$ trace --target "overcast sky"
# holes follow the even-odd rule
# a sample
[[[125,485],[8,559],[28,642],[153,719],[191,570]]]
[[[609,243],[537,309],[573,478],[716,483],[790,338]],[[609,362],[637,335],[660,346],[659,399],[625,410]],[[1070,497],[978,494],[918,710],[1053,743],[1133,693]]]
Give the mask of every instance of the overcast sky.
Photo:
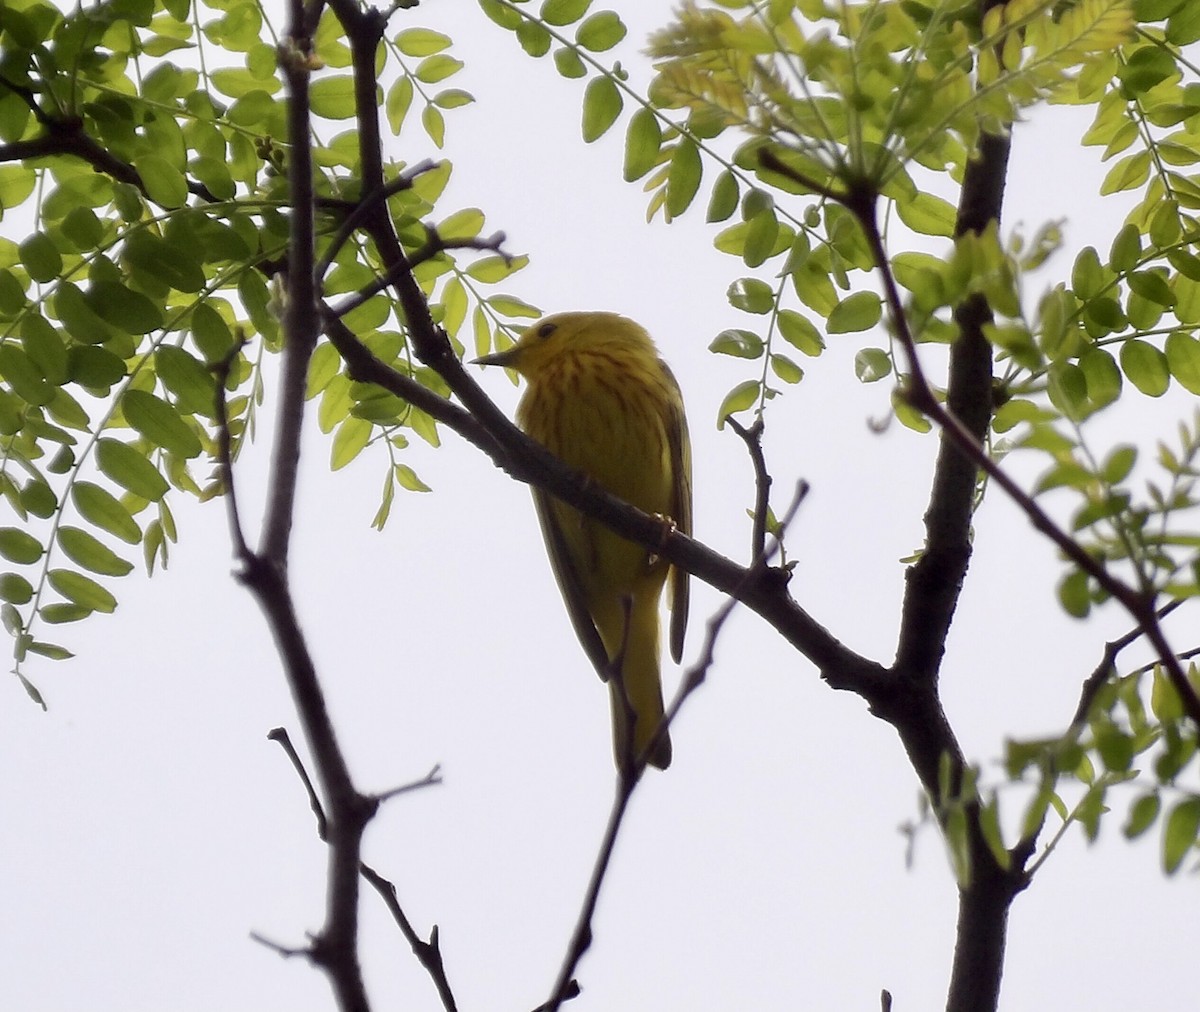
[[[0,888],[8,914],[0,948],[0,1008],[156,1012],[331,1008],[326,982],[300,960],[284,961],[248,938],[251,930],[290,946],[321,924],[325,862],[300,785],[267,731],[281,724],[300,734],[266,627],[250,596],[235,583],[223,508],[177,502],[181,538],[166,574],[122,580],[117,615],[58,630],[77,659],[28,668],[51,704],[43,714],[12,679],[0,697]],[[607,696],[573,636],[545,560],[528,493],[449,432],[437,452],[416,441],[406,459],[435,491],[401,496],[383,533],[370,530],[387,462],[369,451],[344,472],[328,473],[328,441],[308,430],[292,568],[300,610],[358,786],[381,791],[443,765],[444,784],[391,802],[368,832],[367,859],[396,882],[406,912],[421,932],[438,923],[447,972],[463,1010],[526,1010],[545,1000],[566,945],[610,804],[613,781]],[[726,626],[709,679],[672,727],[676,758],[669,772],[647,774],[619,843],[572,1010],[875,1009],[886,986],[903,1012],[942,1007],[952,951],[956,896],[940,839],[927,828],[907,870],[901,824],[916,817],[918,788],[895,734],[855,697],[833,692],[755,616],[739,611]],[[719,329],[746,324],[724,297],[743,265],[714,251],[699,211],[670,226],[644,224],[645,194],[620,180],[622,129],[589,148],[579,138],[581,86],[534,62],[466,0],[431,0],[394,20],[449,32],[468,66],[457,81],[480,101],[449,116],[447,150],[456,172],[440,213],[475,205],[533,262],[506,289],[547,310],[610,309],[635,317],[654,334],[684,388],[695,446],[696,536],[744,562],[753,476],[740,441],[712,424],[724,393],[757,367],[705,351]],[[893,654],[905,557],[918,548],[934,440],[892,426],[880,435],[870,424],[888,413],[888,384],[859,385],[851,367],[861,339],[839,337],[767,416],[767,448],[780,510],[799,477],[813,488],[788,538],[797,600],[850,646],[887,664]],[[1196,878],[1162,879],[1156,833],[1131,846],[1119,836],[1125,798],[1093,848],[1074,830],[1013,909],[1003,1009],[1171,1008],[1194,990]],[[1083,624],[1064,618],[1054,600],[1055,552],[996,496],[978,514],[975,557],[943,669],[944,704],[966,751],[995,783],[1004,737],[1055,734],[1070,720],[1081,681],[1127,622],[1112,608]],[[1065,217],[1068,249],[1029,284],[1028,298],[1068,272],[1076,249],[1090,242],[1105,250],[1122,214],[1098,203],[1099,152],[1076,149],[1085,123],[1067,110],[1044,110],[1017,128],[1005,228]],[[373,896],[364,893],[364,966],[378,1008],[437,1009],[434,990]],[[672,5],[650,1],[617,5],[632,31],[616,55],[644,80],[642,41]],[[238,462],[246,518],[258,522],[266,441]],[[1140,404],[1105,427],[1123,438],[1186,407],[1178,400]],[[687,657],[694,658],[719,595],[695,588]],[[389,152],[411,163],[435,153],[419,130],[407,130]],[[510,412],[519,392],[496,370],[481,380]],[[1011,459],[1016,472],[1031,479],[1037,462]],[[1020,819],[1020,794],[1012,791],[1006,822]],[[1185,621],[1175,629],[1179,648],[1194,646]]]

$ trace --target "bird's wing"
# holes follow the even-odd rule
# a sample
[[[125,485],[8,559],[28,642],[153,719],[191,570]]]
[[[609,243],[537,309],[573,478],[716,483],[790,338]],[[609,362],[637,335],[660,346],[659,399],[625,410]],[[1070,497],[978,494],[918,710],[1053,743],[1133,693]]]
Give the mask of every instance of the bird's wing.
[[[570,553],[551,497],[543,491],[535,489],[533,493],[536,510],[554,575],[558,584],[574,629],[588,657],[603,680],[608,681],[610,663],[609,658],[588,608],[583,586]]]
[[[667,418],[667,427],[672,483],[671,517],[679,530],[690,537],[693,531],[692,502],[692,466],[690,441],[681,393],[672,371],[663,362],[663,368],[675,394]],[[689,573],[672,565],[669,578],[669,600],[671,611],[670,634],[670,653],[677,664],[682,657],[689,605]]]

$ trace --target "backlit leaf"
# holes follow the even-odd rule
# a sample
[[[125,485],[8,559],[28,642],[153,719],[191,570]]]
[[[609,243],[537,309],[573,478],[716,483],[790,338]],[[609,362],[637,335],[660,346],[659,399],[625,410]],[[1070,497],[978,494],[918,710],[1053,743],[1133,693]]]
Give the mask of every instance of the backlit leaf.
[[[110,437],[103,437],[96,442],[96,463],[104,474],[125,489],[144,499],[157,502],[168,490],[168,483],[148,458],[127,444]]]

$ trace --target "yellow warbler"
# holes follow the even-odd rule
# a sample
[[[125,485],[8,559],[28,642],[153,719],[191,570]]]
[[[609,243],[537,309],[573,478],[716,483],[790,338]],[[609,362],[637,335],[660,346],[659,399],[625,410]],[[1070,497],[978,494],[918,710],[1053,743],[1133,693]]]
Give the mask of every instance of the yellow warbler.
[[[517,370],[529,384],[516,412],[519,426],[568,465],[584,473],[609,492],[648,513],[661,515],[690,535],[692,526],[691,455],[682,398],[677,382],[644,329],[629,319],[608,312],[575,312],[548,316],[525,331],[511,349],[477,359],[480,364],[501,365]],[[633,759],[646,751],[646,762],[664,770],[671,762],[671,743],[665,732],[650,746],[663,714],[659,654],[659,599],[670,576],[671,652],[677,663],[681,656],[688,609],[688,575],[650,551],[615,534],[606,526],[536,489],[533,494],[550,561],[575,629],[596,670],[610,686],[617,767],[628,772]]]

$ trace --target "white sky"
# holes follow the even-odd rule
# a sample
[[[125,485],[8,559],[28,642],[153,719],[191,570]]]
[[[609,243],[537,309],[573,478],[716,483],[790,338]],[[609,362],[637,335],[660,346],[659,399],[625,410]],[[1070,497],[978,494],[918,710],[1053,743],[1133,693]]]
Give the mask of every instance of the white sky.
[[[43,715],[12,679],[0,700],[0,891],[8,914],[0,952],[0,1008],[126,1012],[330,1008],[327,984],[300,960],[283,961],[248,938],[250,930],[294,946],[322,922],[324,857],[300,786],[267,730],[297,725],[266,628],[250,596],[233,581],[223,507],[177,504],[182,538],[166,575],[122,581],[117,615],[57,630],[78,659],[29,668],[52,707]],[[299,606],[358,785],[383,790],[443,764],[445,784],[392,802],[369,830],[367,859],[396,882],[405,911],[423,933],[438,923],[447,970],[462,1010],[528,1010],[547,998],[609,809],[613,779],[606,695],[574,639],[543,554],[527,492],[447,431],[440,452],[415,444],[408,460],[435,492],[399,497],[384,533],[369,529],[386,463],[371,453],[335,476],[314,424],[309,432],[292,564]],[[832,692],[758,618],[737,612],[719,642],[716,665],[673,729],[675,765],[640,788],[616,853],[572,1010],[874,1009],[885,986],[903,1011],[943,1005],[957,907],[949,869],[933,831],[922,833],[911,872],[898,826],[915,815],[918,787],[896,738],[856,697]],[[479,104],[450,115],[447,153],[457,168],[443,211],[476,204],[534,262],[507,289],[550,311],[599,307],[631,314],[654,334],[685,389],[696,451],[696,534],[720,551],[745,559],[752,474],[739,440],[712,425],[723,393],[757,367],[706,353],[716,331],[747,322],[723,297],[742,265],[715,252],[699,211],[668,227],[643,225],[644,194],[620,181],[621,128],[589,150],[578,137],[582,86],[529,59],[470,3],[428,2],[394,22],[446,29],[469,66],[455,83],[474,92]],[[888,384],[863,387],[852,376],[856,337],[839,338],[768,416],[768,450],[780,509],[799,476],[814,487],[788,539],[799,602],[854,648],[887,663],[893,652],[905,556],[919,545],[933,439],[867,425],[887,412]],[[1125,798],[1091,850],[1074,830],[1013,910],[1003,1009],[1173,1008],[1194,989],[1195,878],[1162,879],[1156,833],[1131,846],[1119,834]],[[1004,737],[1052,734],[1069,720],[1082,679],[1126,621],[1112,609],[1083,625],[1063,618],[1054,600],[1055,553],[997,498],[977,518],[976,554],[943,671],[944,704],[966,750],[994,779]],[[1106,249],[1120,214],[1100,208],[1097,153],[1076,151],[1080,122],[1058,110],[1018,127],[1005,224],[1067,217],[1068,249],[1044,274],[1057,279],[1087,241]],[[434,990],[373,896],[364,891],[364,964],[377,1008],[438,1009]],[[667,18],[669,3],[618,4],[632,32],[617,55],[631,67],[647,31]],[[238,465],[249,520],[256,523],[266,443]],[[718,595],[696,587],[688,655],[694,658]],[[392,145],[409,162],[433,152],[415,129]],[[499,372],[483,380],[508,410],[518,395]],[[1178,401],[1138,406],[1136,421],[1181,412]],[[1179,648],[1193,646],[1185,621],[1176,628]]]

